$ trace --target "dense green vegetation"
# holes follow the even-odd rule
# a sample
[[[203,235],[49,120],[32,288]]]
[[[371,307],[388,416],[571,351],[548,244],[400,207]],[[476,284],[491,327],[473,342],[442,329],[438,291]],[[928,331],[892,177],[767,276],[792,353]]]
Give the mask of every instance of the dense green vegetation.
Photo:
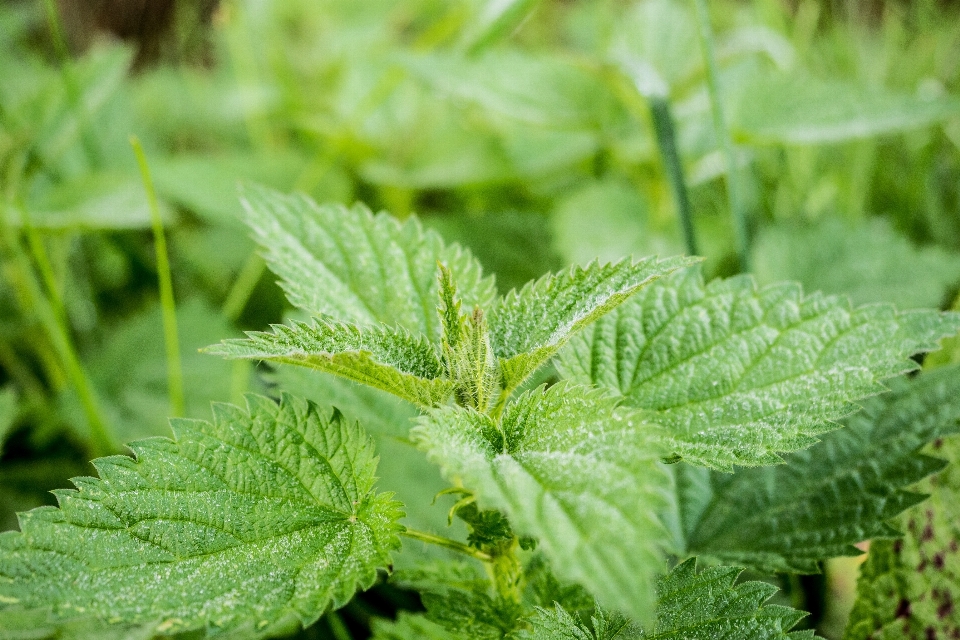
[[[0,524],[0,566],[0,638],[142,638],[207,629],[252,636],[419,638],[809,637],[809,628],[828,638],[949,638],[960,634],[959,524],[960,381],[957,315],[935,313],[960,303],[960,11],[947,3],[640,0],[634,2],[297,0],[181,4],[166,32],[123,44],[51,1],[0,4]],[[851,545],[874,539],[854,599]],[[220,533],[171,525],[187,513],[223,520]],[[201,595],[231,583],[241,585],[214,602]],[[195,503],[163,499],[171,491],[196,492]],[[203,468],[232,470],[220,486]],[[361,540],[345,551],[332,541]]]

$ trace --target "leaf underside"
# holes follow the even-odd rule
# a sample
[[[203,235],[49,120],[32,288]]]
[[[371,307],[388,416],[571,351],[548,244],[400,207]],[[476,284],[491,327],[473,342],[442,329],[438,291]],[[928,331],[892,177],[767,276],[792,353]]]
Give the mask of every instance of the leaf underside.
[[[101,478],[75,478],[76,490],[56,491],[61,508],[45,507],[21,514],[21,531],[0,534],[0,602],[18,611],[46,608],[52,621],[87,616],[111,623],[150,624],[158,634],[205,628],[212,634],[265,635],[315,621],[329,606],[338,607],[375,580],[377,568],[390,564],[389,550],[398,547],[399,504],[374,491],[376,464],[372,444],[357,424],[349,424],[336,413],[322,416],[316,406],[285,394],[279,405],[264,397],[247,396],[248,409],[215,404],[213,423],[183,419],[171,421],[176,440],[156,438],[130,444],[138,459],[116,456],[94,461]]]
[[[601,392],[560,384],[545,390],[541,388],[525,393],[506,408],[499,426],[492,418],[473,411],[450,407],[431,411],[412,432],[413,438],[451,481],[457,480],[476,493],[479,505],[504,510],[515,532],[535,537],[560,577],[583,584],[604,603],[631,613],[638,619],[650,618],[654,577],[662,562],[660,548],[665,533],[655,514],[664,501],[665,476],[657,464],[658,452],[648,427],[630,412],[615,408],[615,401]]]
[[[414,217],[402,223],[385,213],[373,214],[359,203],[350,209],[337,205],[319,205],[303,195],[286,195],[261,187],[245,187],[241,193],[247,221],[263,251],[271,270],[278,275],[291,303],[313,315],[324,315],[338,321],[361,325],[380,324],[395,325],[415,334],[423,334],[434,345],[440,340],[440,321],[435,309],[438,301],[437,262],[445,264],[452,272],[465,308],[488,305],[495,297],[494,279],[482,277],[480,264],[465,250],[456,245],[445,246],[438,234],[423,228]]]
[[[422,337],[416,337],[402,330],[383,325],[360,327],[316,318],[312,323],[294,322],[290,325],[272,325],[273,332],[248,332],[248,338],[227,340],[208,348],[208,352],[230,358],[243,358],[298,365],[332,373],[391,393],[420,406],[434,406],[441,403],[452,392],[452,384],[443,378],[443,366],[434,348]]]
[[[781,463],[779,453],[800,450],[816,442],[815,436],[835,428],[833,421],[851,412],[855,401],[885,390],[880,381],[917,368],[908,356],[937,348],[937,340],[960,330],[960,316],[929,311],[896,312],[891,306],[873,305],[852,309],[845,299],[815,294],[804,297],[798,285],[788,283],[757,289],[751,279],[743,276],[704,284],[697,270],[688,270],[651,284],[575,338],[561,356],[557,366],[563,377],[584,384],[594,384],[618,394],[625,405],[649,411],[648,420],[665,426],[672,451],[694,464],[731,472],[734,465],[755,466]]]
[[[853,545],[864,540],[900,535],[886,523],[922,497],[905,489],[943,467],[943,461],[918,453],[926,443],[960,431],[960,365],[922,374],[912,380],[894,379],[891,392],[866,402],[864,410],[845,420],[845,428],[829,434],[808,450],[787,455],[785,465],[741,470],[732,475],[679,466],[677,472],[689,476],[680,481],[688,486],[699,484],[701,488],[694,497],[681,491],[687,553],[711,556],[725,562],[743,564],[762,571],[817,572],[820,559],[861,553]],[[690,475],[700,475],[698,484]]]

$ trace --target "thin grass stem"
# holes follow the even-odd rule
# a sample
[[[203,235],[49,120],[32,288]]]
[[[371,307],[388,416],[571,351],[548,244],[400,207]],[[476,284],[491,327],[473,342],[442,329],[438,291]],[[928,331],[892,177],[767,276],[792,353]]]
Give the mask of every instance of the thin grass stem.
[[[175,301],[173,292],[171,271],[164,228],[154,187],[146,157],[141,144],[136,136],[131,136],[130,141],[138,162],[150,209],[155,246],[158,274],[160,300],[162,309],[168,376],[168,389],[172,416],[183,416],[185,407],[184,398],[182,364],[179,343]]]
[[[238,274],[225,299],[222,309],[223,314],[232,322],[237,320],[245,308],[265,269],[265,263],[260,255],[254,252],[247,260]]]

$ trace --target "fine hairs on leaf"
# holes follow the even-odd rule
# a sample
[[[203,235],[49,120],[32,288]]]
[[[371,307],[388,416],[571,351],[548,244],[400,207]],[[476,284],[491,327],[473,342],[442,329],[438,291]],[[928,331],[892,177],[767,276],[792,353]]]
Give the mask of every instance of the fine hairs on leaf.
[[[61,508],[39,508],[21,515],[21,532],[0,533],[0,602],[26,610],[47,608],[53,619],[92,617],[102,620],[152,625],[157,633],[205,629],[212,635],[257,632],[260,636],[316,621],[328,606],[341,607],[357,590],[371,586],[377,570],[390,564],[390,551],[398,546],[400,505],[374,490],[376,462],[370,441],[357,425],[286,394],[278,404],[260,396],[247,396],[248,408],[215,404],[213,422],[179,419],[172,422],[175,440],[155,438],[132,443],[136,461],[120,455],[95,461],[101,478],[76,478],[77,490],[56,492]]]
[[[805,613],[767,602],[777,589],[765,582],[737,582],[743,566],[763,571],[808,572],[863,539],[896,536],[889,520],[922,498],[907,488],[943,466],[919,451],[927,442],[960,431],[960,377],[955,366],[905,379],[917,364],[912,358],[960,329],[960,315],[876,305],[853,308],[842,298],[805,294],[793,283],[758,288],[748,276],[705,283],[691,258],[598,261],[544,277],[500,298],[471,255],[416,222],[250,187],[242,192],[248,223],[289,298],[308,317],[208,348],[212,354],[282,365],[268,380],[321,401],[319,405],[279,390],[279,401],[250,394],[244,407],[216,403],[213,421],[175,419],[172,439],[153,438],[129,445],[136,457],[115,456],[94,461],[100,478],[75,478],[76,490],[55,492],[60,506],[21,513],[21,531],[0,534],[0,637],[135,638],[181,634],[243,638],[278,637],[312,624],[374,583],[380,571],[397,586],[418,591],[425,610],[370,623],[376,640],[667,640],[801,640],[814,632],[793,630]],[[370,432],[384,453],[383,476],[404,497],[405,506],[375,488],[378,461]],[[530,376],[558,354],[560,379]],[[463,527],[443,535],[446,512]],[[454,506],[427,504],[434,495]],[[696,555],[710,561],[698,573]],[[351,631],[338,621],[337,637]],[[417,542],[401,549],[401,536]]]
[[[679,513],[666,519],[678,522],[683,549],[692,554],[709,555],[720,560],[764,571],[818,573],[818,564],[823,558],[861,554],[853,545],[865,539],[899,537],[901,533],[886,523],[925,496],[906,489],[945,466],[945,461],[919,453],[926,443],[960,432],[960,366],[955,365],[890,382],[891,391],[866,402],[863,410],[844,420],[844,428],[825,435],[823,441],[805,451],[788,454],[784,465],[743,470],[731,475],[680,465],[674,467]]]
[[[803,294],[798,285],[786,283],[758,289],[751,278],[741,276],[705,284],[697,270],[686,270],[653,283],[575,338],[557,365],[562,376],[582,384],[593,384],[619,395],[625,405],[648,411],[647,420],[664,426],[671,451],[692,464],[732,472],[734,465],[755,466],[781,463],[781,453],[803,449],[816,442],[816,436],[837,427],[834,421],[856,410],[853,402],[884,391],[881,381],[917,368],[910,355],[936,349],[939,339],[960,331],[960,315],[918,310],[899,312],[889,305],[870,305],[853,309],[844,298]]]

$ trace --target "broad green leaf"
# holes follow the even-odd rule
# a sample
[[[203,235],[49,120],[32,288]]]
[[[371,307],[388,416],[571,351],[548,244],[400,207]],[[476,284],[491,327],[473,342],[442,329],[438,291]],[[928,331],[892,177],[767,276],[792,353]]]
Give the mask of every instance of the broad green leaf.
[[[222,404],[214,406],[214,421],[173,420],[175,440],[147,439],[130,445],[138,459],[116,456],[95,461],[101,479],[76,478],[77,491],[57,491],[60,508],[39,508],[21,515],[21,532],[0,533],[0,604],[31,609],[49,608],[54,620],[88,616],[113,623],[154,624],[158,633],[207,628],[210,633],[268,635],[296,624],[312,624],[329,607],[337,608],[374,581],[377,569],[389,565],[391,549],[398,547],[399,504],[374,491],[376,464],[372,444],[357,424],[348,424],[339,414],[321,415],[316,406],[286,394],[278,405],[269,399],[250,395],[247,409]]]
[[[359,422],[375,441],[380,458],[377,471],[381,486],[389,487],[404,506],[403,524],[414,529],[456,537],[461,531],[448,528],[447,513],[436,505],[433,497],[450,486],[442,477],[437,466],[429,462],[424,454],[409,441],[409,434],[413,419],[420,414],[415,406],[388,393],[329,374],[300,367],[281,367],[265,376],[275,388],[307,398],[322,406],[337,407],[348,420]],[[402,569],[427,557],[447,553],[437,546],[407,544],[395,559],[394,566]]]
[[[248,220],[271,268],[282,279],[281,283],[294,305],[314,315],[324,315],[338,321],[364,325],[383,323],[400,327],[415,334],[422,334],[435,343],[439,342],[440,330],[436,307],[438,299],[437,261],[444,263],[452,272],[465,307],[484,306],[494,298],[493,279],[482,277],[480,267],[468,252],[455,245],[445,246],[437,234],[423,229],[415,218],[401,223],[384,213],[374,215],[360,204],[350,209],[340,206],[322,206],[301,195],[288,196],[260,187],[247,187],[241,193]]]
[[[267,153],[233,152],[213,155],[182,153],[152,163],[151,168],[158,192],[161,196],[186,208],[210,224],[242,228],[242,208],[236,197],[238,180],[252,181],[281,190],[293,189],[297,180],[308,167],[309,158],[288,150]],[[311,192],[330,200],[351,200],[350,189],[345,176],[336,168],[330,167],[325,169],[322,183]]]
[[[461,101],[476,105],[487,118],[506,118],[537,127],[575,131],[602,129],[606,124],[627,118],[622,107],[598,75],[558,56],[532,55],[513,50],[491,51],[469,58],[451,54],[433,54],[429,56],[407,57],[403,60],[411,72],[433,87],[443,98],[445,94]]]
[[[467,51],[474,53],[482,51],[499,41],[507,37],[524,22],[524,21],[537,7],[539,0],[495,0],[491,2],[484,2],[480,4],[481,9],[475,19],[471,21],[463,38],[464,46]]]
[[[620,615],[599,610],[592,616],[592,631],[558,605],[552,611],[541,610],[533,622],[534,630],[520,636],[526,640],[662,640],[677,638],[688,640],[797,640],[814,637],[814,631],[789,631],[807,614],[781,605],[763,605],[777,590],[774,586],[761,582],[735,582],[742,569],[721,566],[708,568],[697,574],[695,558],[677,566],[657,581],[657,621],[655,631],[647,633]]]
[[[937,348],[937,340],[960,330],[960,315],[925,311],[897,312],[892,306],[874,305],[852,309],[845,299],[814,294],[805,296],[798,285],[786,283],[758,289],[751,278],[743,276],[704,284],[698,271],[690,270],[652,284],[575,339],[557,364],[562,376],[580,383],[594,384],[618,394],[625,405],[648,411],[645,419],[664,426],[672,452],[694,464],[729,471],[736,465],[755,466],[780,463],[780,453],[802,449],[816,442],[815,436],[835,428],[834,421],[851,412],[855,401],[885,390],[880,381],[917,368],[910,355]]]
[[[850,640],[926,640],[930,638],[952,638],[960,636],[960,554],[958,548],[960,537],[960,437],[954,436],[934,443],[932,453],[949,459],[949,465],[939,474],[920,484],[919,489],[930,494],[930,498],[901,515],[895,523],[905,534],[902,540],[881,540],[872,542],[867,560],[861,567],[856,600],[844,638]],[[950,400],[956,405],[956,396]]]
[[[861,541],[899,535],[886,523],[922,497],[905,489],[943,467],[943,461],[918,454],[927,442],[960,432],[960,365],[921,374],[912,380],[895,379],[890,392],[867,402],[862,411],[846,419],[844,428],[826,435],[823,441],[805,451],[786,455],[786,464],[772,467],[740,470],[734,475],[677,467],[680,485],[700,481],[700,490],[694,493],[681,491],[685,548],[688,554],[704,555],[766,571],[816,573],[820,559],[861,553],[853,545]]]
[[[584,264],[597,258],[601,262],[616,261],[632,255],[670,255],[683,252],[676,219],[668,218],[659,224],[651,214],[651,205],[636,188],[627,182],[608,179],[589,183],[559,201],[550,218],[557,248],[570,264]]]
[[[423,407],[435,406],[447,398],[452,390],[452,384],[444,378],[443,366],[433,346],[422,337],[416,337],[405,331],[382,325],[360,327],[319,318],[309,323],[294,321],[289,325],[272,325],[273,332],[248,332],[248,338],[227,340],[206,349],[210,353],[227,357],[270,361],[304,366],[331,373],[383,390]]]
[[[380,618],[374,619],[372,624],[373,640],[470,640],[469,638],[452,634],[448,629],[430,620],[423,615],[413,614],[402,610],[395,621]]]
[[[661,565],[660,542],[665,534],[654,512],[662,506],[665,476],[657,464],[659,453],[653,431],[632,412],[616,408],[616,402],[601,392],[560,384],[545,390],[541,388],[525,393],[506,407],[500,420],[470,410],[448,407],[431,411],[412,432],[412,437],[452,482],[457,480],[474,492],[480,507],[504,510],[517,534],[536,537],[559,577],[581,583],[604,602],[643,619],[651,615],[654,575]]]
[[[661,276],[694,263],[693,259],[677,257],[663,260],[648,258],[635,263],[628,259],[608,264],[592,263],[586,267],[574,267],[562,273],[547,275],[517,291],[512,291],[498,301],[491,310],[488,319],[494,352],[500,358],[504,388],[512,390],[550,358],[579,331],[614,308],[643,287]]]
[[[494,595],[489,578],[473,564],[446,561],[421,566],[414,570],[400,571],[391,579],[393,583],[417,591],[426,610],[425,618],[443,627],[453,637],[473,640],[501,640],[515,627],[521,614],[519,606]]]
[[[150,213],[142,182],[134,173],[102,172],[82,175],[78,178],[66,181],[31,198],[25,206],[29,215],[29,223],[36,228],[53,231],[74,230],[90,231],[146,229],[151,225]],[[160,205],[162,217],[169,222],[173,217],[169,207],[161,201]],[[21,216],[17,214],[9,216],[14,225],[21,225]]]
[[[532,620],[533,631],[524,631],[519,634],[519,640],[639,640],[647,637],[641,628],[616,612],[610,613],[598,608],[592,616],[590,628],[583,624],[579,617],[569,613],[559,604],[555,604],[553,610],[540,609],[537,616]]]
[[[939,307],[952,286],[960,282],[960,255],[935,247],[916,248],[904,237],[893,230],[887,220],[876,218],[854,227],[834,218],[828,218],[812,226],[786,225],[771,225],[761,232],[754,247],[754,271],[761,284],[788,279],[797,279],[807,288],[833,294],[848,294],[854,303],[891,302],[902,308]]]
[[[850,82],[821,80],[800,74],[776,75],[760,74],[742,87],[731,115],[733,133],[743,141],[755,144],[823,144],[899,132],[926,126],[960,114],[960,100],[950,97],[926,99],[920,96],[894,93],[878,88],[861,88]]]

